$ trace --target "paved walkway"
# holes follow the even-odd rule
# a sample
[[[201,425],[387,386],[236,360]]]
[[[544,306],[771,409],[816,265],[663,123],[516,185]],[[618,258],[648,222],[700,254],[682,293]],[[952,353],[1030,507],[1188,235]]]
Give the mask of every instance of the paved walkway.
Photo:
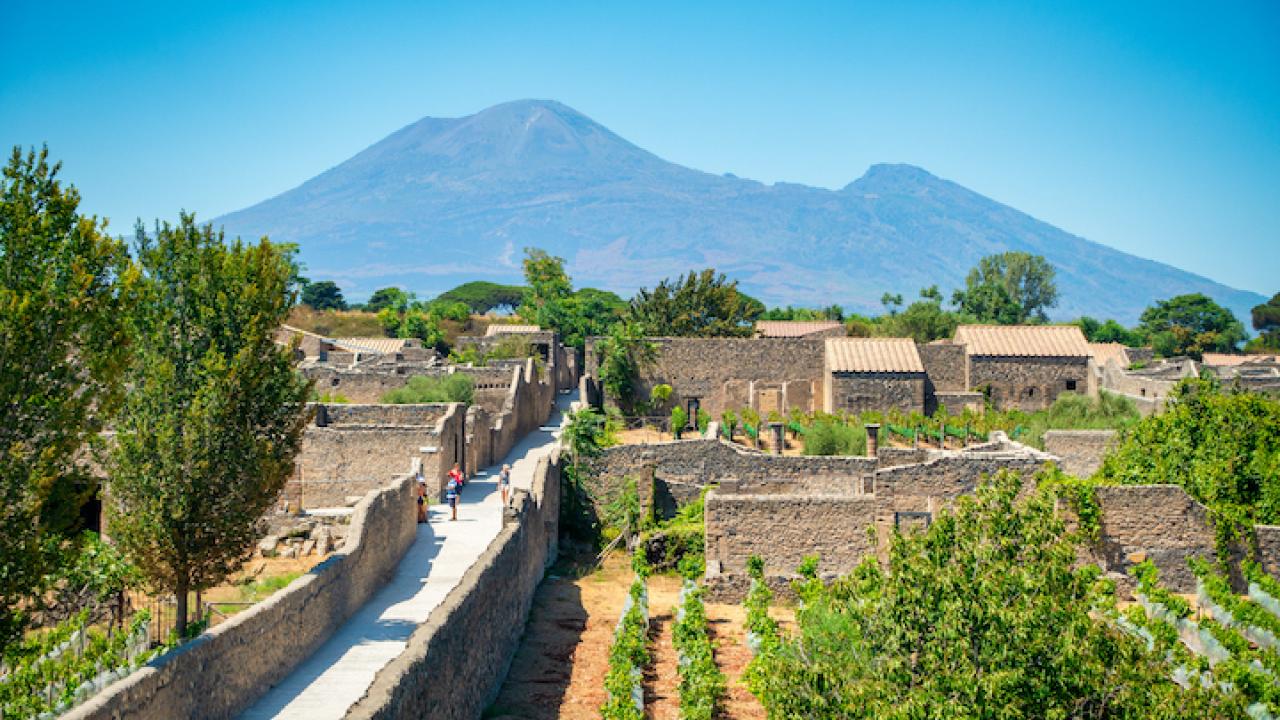
[[[325,644],[240,716],[248,720],[264,718],[339,719],[362,697],[379,671],[406,648],[409,636],[452,590],[501,529],[501,497],[496,484],[500,463],[477,473],[463,491],[456,522],[449,521],[449,508],[441,503],[430,507],[430,523],[418,525],[417,537],[401,561],[392,580],[355,613]],[[544,426],[523,438],[503,461],[512,464],[512,485],[528,490],[538,461],[552,451],[565,413],[577,393],[557,396],[557,410]]]

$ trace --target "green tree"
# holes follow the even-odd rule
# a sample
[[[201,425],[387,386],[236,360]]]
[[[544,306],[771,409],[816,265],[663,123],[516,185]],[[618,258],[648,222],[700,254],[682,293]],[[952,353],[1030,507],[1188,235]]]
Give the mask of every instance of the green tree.
[[[597,341],[596,351],[600,359],[599,373],[601,384],[608,396],[625,411],[631,411],[638,399],[636,395],[636,384],[641,371],[652,364],[656,356],[656,347],[646,336],[643,329],[635,322],[622,321],[612,326],[606,336]]]
[[[912,337],[916,342],[925,343],[938,339],[952,336],[960,320],[958,314],[945,310],[942,306],[942,297],[936,286],[920,290],[921,299],[913,303],[903,312],[895,312],[883,318],[875,329],[877,334],[895,337]]]
[[[1251,342],[1249,349],[1259,351],[1280,352],[1280,293],[1276,293],[1269,301],[1253,307],[1251,311],[1252,327],[1260,333],[1255,342]]]
[[[412,295],[397,287],[384,287],[373,292],[365,306],[367,312],[378,313],[387,308],[391,308],[393,311],[400,312],[406,311],[412,299]]]
[[[441,294],[437,299],[438,301],[459,302],[466,304],[471,312],[483,314],[495,309],[515,312],[523,301],[527,288],[514,285],[506,285],[485,281],[472,281],[458,286]]]
[[[289,289],[291,293],[300,293],[306,286],[310,284],[310,280],[304,275],[307,269],[306,264],[300,260],[300,245],[295,242],[283,242],[273,244],[284,258],[290,269]]]
[[[549,254],[543,250],[531,247],[525,249],[525,256],[523,266],[527,288],[520,314],[531,321],[541,325],[539,321],[540,314],[549,306],[553,306],[572,295],[572,283],[564,267],[564,259]]]
[[[133,275],[123,243],[109,238],[96,220],[78,215],[79,193],[58,180],[59,165],[49,163],[47,149],[24,153],[16,147],[0,181],[0,584],[0,651],[21,633],[58,559],[57,545],[74,530],[82,502],[96,490],[96,483],[84,465],[86,446],[105,426],[122,399],[121,375],[126,359],[122,325]]]
[[[519,311],[521,317],[543,328],[556,331],[564,344],[583,349],[587,338],[605,335],[610,327],[621,320],[626,305],[614,293],[591,288],[583,288],[574,293],[571,281],[564,269],[562,259],[535,248],[527,248],[524,266],[527,288],[523,304]]]
[[[942,513],[923,531],[894,534],[885,566],[871,556],[852,573],[828,586],[812,575],[794,584],[803,602],[797,607],[795,634],[767,637],[745,677],[771,718],[883,719],[936,718],[1176,718],[1243,717],[1243,699],[1214,687],[1182,689],[1171,677],[1174,669],[1161,652],[1149,652],[1145,642],[1103,621],[1115,606],[1098,584],[1098,567],[1078,565],[1075,540],[1055,512],[1055,499],[1045,487],[1019,498],[1024,482],[1014,473],[1001,473]],[[756,625],[769,635],[769,623],[757,613]]]
[[[1243,326],[1230,310],[1221,306],[1203,294],[1195,293],[1158,301],[1141,314],[1139,329],[1149,337],[1156,352],[1164,357],[1186,355],[1199,359],[1204,352],[1233,352],[1246,337]]]
[[[453,373],[439,377],[424,376],[420,375],[411,377],[403,387],[388,391],[380,399],[381,403],[394,404],[438,403],[471,403],[474,398],[474,381],[472,377],[463,373]]]
[[[1047,321],[1046,309],[1056,306],[1058,298],[1054,268],[1041,256],[1019,251],[1012,251],[983,257],[967,276],[965,289],[955,293],[952,302],[964,312],[987,322],[1000,322],[1013,318],[1008,324],[1024,323],[1030,320]]]
[[[1089,342],[1104,343],[1119,343],[1129,347],[1141,347],[1147,341],[1141,332],[1126,328],[1114,319],[1108,319],[1102,322],[1088,316],[1082,316],[1073,323],[1079,326]]]
[[[753,333],[755,321],[764,310],[759,302],[740,293],[736,281],[728,281],[726,277],[712,269],[706,269],[700,272],[692,272],[677,280],[663,280],[651,291],[642,288],[631,302],[629,316],[650,335],[694,337],[748,337]]]
[[[229,243],[209,225],[197,226],[193,215],[183,214],[176,226],[159,225],[153,238],[138,227],[137,260],[142,273],[140,301],[129,319],[130,367],[126,376],[130,391],[116,425],[116,443],[109,462],[111,535],[153,586],[176,594],[178,632],[186,632],[188,591],[210,588],[240,566],[256,538],[260,518],[275,501],[289,476],[308,415],[305,402],[311,386],[294,370],[291,350],[277,346],[272,337],[292,306],[287,262],[267,240],[247,247],[238,240]]]
[[[1171,395],[1166,412],[1145,419],[1128,429],[1115,449],[1107,455],[1099,471],[1099,479],[1111,484],[1181,484],[1196,500],[1248,523],[1280,524],[1280,401],[1250,391],[1224,391],[1210,380],[1185,380]]]
[[[338,285],[332,281],[322,281],[313,283],[308,283],[303,286],[301,294],[301,303],[317,310],[347,310],[347,304]]]

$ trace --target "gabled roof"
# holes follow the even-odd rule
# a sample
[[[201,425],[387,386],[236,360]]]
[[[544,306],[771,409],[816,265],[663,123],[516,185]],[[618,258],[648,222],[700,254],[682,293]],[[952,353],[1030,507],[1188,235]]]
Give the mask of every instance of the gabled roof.
[[[1089,343],[1089,349],[1098,367],[1104,366],[1110,361],[1114,359],[1119,366],[1123,369],[1128,367],[1130,363],[1127,352],[1127,346],[1121,343],[1113,342],[1109,343]]]
[[[925,373],[915,342],[910,338],[828,338],[826,342],[826,362],[828,371],[838,373]]]
[[[521,324],[492,324],[487,327],[485,337],[492,337],[501,334],[516,334],[514,333],[529,334],[543,332],[543,329],[539,325]]]
[[[966,345],[968,355],[991,356],[1042,357],[1087,357],[1091,354],[1089,346],[1080,328],[1074,325],[963,325],[956,328],[955,341]]]
[[[756,321],[756,329],[758,337],[802,337],[818,333],[822,333],[843,329],[843,325],[837,321]]]
[[[1218,353],[1204,353],[1202,357],[1203,364],[1220,367],[1238,366],[1248,363],[1280,363],[1280,355],[1255,354],[1249,355],[1242,355]]]
[[[406,345],[408,341],[403,338],[371,337],[341,337],[330,340],[334,345],[345,350],[364,353],[389,354],[401,351]]]

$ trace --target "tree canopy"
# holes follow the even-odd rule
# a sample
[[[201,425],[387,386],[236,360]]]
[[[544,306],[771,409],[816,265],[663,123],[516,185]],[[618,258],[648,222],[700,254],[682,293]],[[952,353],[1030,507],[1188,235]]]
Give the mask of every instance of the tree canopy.
[[[1044,322],[1048,320],[1046,310],[1057,305],[1058,295],[1054,268],[1044,257],[1017,250],[983,257],[967,276],[965,289],[956,291],[952,301],[963,312],[981,321],[1005,324],[1018,324],[1033,320]]]
[[[411,299],[411,295],[398,287],[386,287],[375,290],[364,306],[366,311],[376,313],[386,308],[391,308],[397,311],[402,311],[406,309]]]
[[[115,445],[109,463],[111,536],[156,588],[174,593],[178,602],[177,622],[180,635],[185,627],[187,592],[214,586],[240,565],[257,537],[259,519],[276,500],[290,473],[308,415],[304,406],[310,385],[294,370],[291,350],[277,346],[273,337],[292,305],[288,266],[277,249],[265,240],[255,245],[227,241],[209,225],[199,226],[192,215],[183,214],[176,225],[161,224],[151,237],[139,226],[136,259],[141,272],[140,299],[128,320],[131,362],[126,377],[130,391],[116,424]]]
[[[1250,346],[1249,350],[1280,352],[1280,293],[1276,293],[1271,299],[1266,302],[1253,307],[1251,311],[1252,327],[1259,332],[1259,337]]]
[[[756,300],[739,292],[736,281],[728,281],[724,274],[717,274],[714,269],[706,269],[675,280],[662,280],[652,291],[641,288],[631,302],[628,316],[652,336],[713,337],[747,337],[753,333],[755,320],[763,313],[763,306]]]
[[[524,300],[527,288],[516,285],[507,285],[484,281],[473,281],[462,284],[439,295],[435,300],[446,302],[459,302],[465,304],[472,313],[483,314],[495,310],[516,311]]]
[[[564,268],[564,260],[536,248],[527,248],[524,269],[527,288],[519,313],[521,317],[541,327],[556,331],[567,346],[583,348],[587,338],[605,335],[611,326],[621,320],[626,305],[615,293],[591,288],[583,288],[575,292],[570,278]]]
[[[1158,301],[1141,314],[1139,329],[1149,337],[1156,353],[1165,356],[1187,355],[1199,359],[1204,352],[1233,352],[1246,337],[1243,326],[1230,310],[1221,306],[1203,294],[1193,293]]]
[[[321,282],[308,283],[303,286],[301,294],[301,303],[317,310],[346,310],[348,306],[338,285],[332,281],[319,281]]]
[[[59,165],[49,163],[47,150],[24,152],[15,148],[0,181],[0,360],[0,552],[0,650],[19,635],[46,588],[45,581],[59,558],[58,544],[73,535],[81,505],[97,486],[83,462],[91,457],[85,447],[100,432],[122,399],[121,374],[125,365],[124,320],[133,280],[124,244],[107,236],[103,225],[78,213],[79,192],[58,180]]]
[[[1109,319],[1102,321],[1086,316],[1082,316],[1075,322],[1081,329],[1086,338],[1089,342],[1104,343],[1118,343],[1131,347],[1141,347],[1146,343],[1146,339],[1141,331],[1126,328],[1114,319]]]

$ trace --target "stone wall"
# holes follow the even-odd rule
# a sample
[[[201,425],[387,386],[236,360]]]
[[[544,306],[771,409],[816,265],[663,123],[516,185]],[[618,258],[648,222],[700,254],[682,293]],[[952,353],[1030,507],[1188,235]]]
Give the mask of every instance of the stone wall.
[[[309,656],[359,607],[389,580],[404,553],[414,540],[417,532],[414,479],[406,476],[366,496],[355,509],[346,543],[341,550],[277,593],[178,648],[155,659],[136,672],[106,688],[102,693],[62,717],[72,720],[168,720],[172,718],[223,718],[236,716]]]
[[[929,381],[929,391],[934,393],[941,392],[964,392],[970,390],[971,386],[968,375],[969,369],[965,345],[943,344],[918,344],[917,350]]]
[[[1085,478],[1092,476],[1099,468],[1105,455],[1116,443],[1118,434],[1113,430],[1047,430],[1042,437],[1045,451],[1060,458],[1059,464],[1065,473],[1078,477]]]
[[[865,557],[876,550],[868,534],[876,519],[877,499],[870,495],[817,496],[805,494],[742,495],[714,490],[707,494],[704,508],[706,555],[711,566],[708,573],[725,575],[746,574],[746,558],[756,554],[764,560],[766,575],[789,575],[805,557],[816,553],[820,555],[819,571],[832,574],[847,572]]]
[[[655,363],[640,378],[639,391],[646,395],[654,385],[666,383],[674,387],[673,402],[683,404],[690,397],[700,397],[701,408],[718,417],[726,409],[754,408],[764,416],[771,410],[785,411],[797,407],[807,412],[821,409],[825,391],[825,340],[801,338],[656,338],[657,356]]]
[[[926,397],[925,414],[932,414],[937,411],[939,406],[945,406],[949,414],[960,414],[966,409],[980,414],[985,408],[985,396],[979,392],[942,391],[934,394],[932,398]]]
[[[328,424],[309,426],[304,433],[294,475],[286,485],[283,498],[303,508],[334,507],[348,504],[348,498],[361,495],[386,483],[390,477],[411,472],[421,466],[430,493],[442,493],[447,473],[454,463],[463,461],[465,446],[463,404],[357,406],[340,404],[323,406],[325,413],[317,412],[317,422],[326,416]],[[380,420],[402,424],[371,424]]]
[[[485,467],[504,458],[513,446],[530,431],[540,426],[549,416],[554,405],[556,389],[550,379],[539,373],[535,360],[531,358],[518,365],[508,367],[509,377],[509,388],[500,407],[493,409],[486,408],[488,427],[479,424],[467,427],[468,438],[482,448],[487,448],[487,454],[469,459],[472,468]],[[481,416],[477,414],[474,418],[478,421]],[[480,438],[487,433],[487,438]]]
[[[519,644],[534,594],[547,566],[556,559],[560,477],[560,455],[555,451],[551,457],[538,462],[531,493],[516,489],[513,508],[507,512],[503,529],[455,588],[410,637],[406,650],[377,674],[365,696],[347,712],[347,719],[429,718],[433,720],[474,720],[497,695]]]
[[[1096,394],[1089,358],[974,356],[970,357],[970,379],[973,389],[989,388],[992,401],[1000,409],[1019,409],[1025,411],[1034,411],[1047,408],[1063,392],[1068,391],[1083,395]]]
[[[825,404],[825,412],[836,413],[843,412],[858,414],[869,411],[899,410],[903,412],[923,412],[925,407],[926,376],[921,373],[833,373],[829,379],[829,393]]]
[[[1214,530],[1205,507],[1189,496],[1181,487],[1174,485],[1142,485],[1138,486],[1104,486],[1096,488],[1096,496],[1102,512],[1100,523],[1100,539],[1095,558],[1107,570],[1125,575],[1133,565],[1145,559],[1151,559],[1160,570],[1161,582],[1176,592],[1195,592],[1195,579],[1187,565],[1187,558],[1196,556],[1212,560],[1216,557]]]

